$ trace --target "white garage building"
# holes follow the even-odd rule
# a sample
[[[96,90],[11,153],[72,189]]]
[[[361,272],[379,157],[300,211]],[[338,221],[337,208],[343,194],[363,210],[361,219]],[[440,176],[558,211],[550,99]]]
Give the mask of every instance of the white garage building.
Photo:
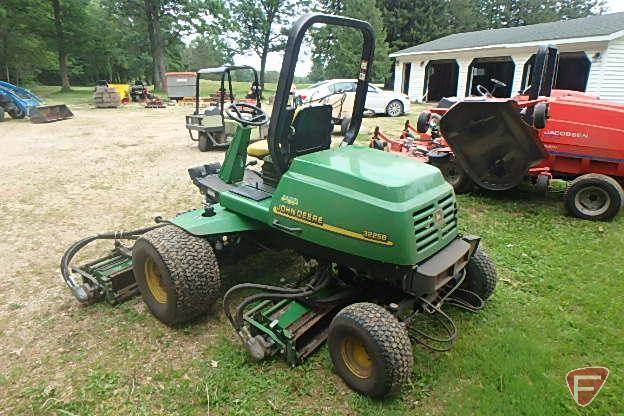
[[[551,44],[559,47],[560,59],[555,88],[577,90],[597,94],[604,100],[624,101],[624,13],[614,13],[570,20],[517,27],[455,34],[399,51],[389,55],[396,58],[394,90],[408,94],[412,101],[437,101],[446,96],[459,96],[476,95],[476,85],[481,84],[491,90],[493,85],[490,79],[495,78],[507,84],[506,88],[497,88],[495,95],[501,97],[510,97],[530,84],[529,76],[537,47],[543,44]]]

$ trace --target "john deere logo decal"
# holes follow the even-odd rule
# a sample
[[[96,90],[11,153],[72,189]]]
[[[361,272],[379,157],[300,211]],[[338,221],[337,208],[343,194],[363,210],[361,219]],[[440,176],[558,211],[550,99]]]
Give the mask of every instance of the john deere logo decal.
[[[446,223],[444,215],[442,208],[438,208],[433,214],[433,221],[435,225],[439,228],[442,228]]]
[[[272,208],[273,213],[280,216],[327,231],[360,240],[386,246],[393,246],[394,244],[386,234],[367,230],[360,232],[350,230],[337,226],[332,225],[325,222],[323,217],[313,213],[300,209],[290,207],[280,203]]]

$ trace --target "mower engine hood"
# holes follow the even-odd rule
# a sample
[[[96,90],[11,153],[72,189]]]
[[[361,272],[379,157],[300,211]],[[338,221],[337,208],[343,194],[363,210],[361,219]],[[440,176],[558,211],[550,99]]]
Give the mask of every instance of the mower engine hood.
[[[547,155],[544,147],[536,131],[522,120],[517,103],[513,100],[497,101],[462,101],[453,106],[441,119],[440,128],[443,136],[453,151],[459,164],[478,185],[489,190],[506,190],[517,186],[527,174],[530,168],[540,163]]]

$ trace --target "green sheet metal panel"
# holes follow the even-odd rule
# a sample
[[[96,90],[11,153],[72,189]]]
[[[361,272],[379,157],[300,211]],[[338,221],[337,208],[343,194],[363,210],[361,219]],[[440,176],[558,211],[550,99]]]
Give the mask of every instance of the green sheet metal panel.
[[[215,215],[211,216],[203,216],[204,208],[198,209],[181,214],[172,219],[171,223],[185,230],[193,235],[200,236],[216,235],[255,230],[261,229],[266,227],[266,225],[249,217],[240,215],[225,208],[219,204],[213,205]]]
[[[269,220],[269,211],[271,203],[271,198],[268,198],[261,201],[256,201],[241,195],[240,195],[227,191],[219,195],[221,205],[231,212],[238,212],[254,220],[266,223],[268,224]]]
[[[295,229],[292,234],[318,244],[363,257],[394,264],[406,265],[417,264],[450,243],[457,235],[457,211],[452,187],[446,182],[437,168],[391,153],[355,146],[347,146],[318,152],[296,158],[288,171],[284,174],[272,199],[269,215],[271,223],[275,220],[281,225]]]

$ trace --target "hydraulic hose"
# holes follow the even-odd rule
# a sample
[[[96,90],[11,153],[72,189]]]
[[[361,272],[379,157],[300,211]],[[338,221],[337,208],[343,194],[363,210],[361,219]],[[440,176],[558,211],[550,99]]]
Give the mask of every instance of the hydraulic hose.
[[[85,286],[77,280],[70,265],[71,261],[79,251],[92,242],[98,240],[107,239],[114,240],[135,239],[147,232],[166,225],[167,224],[158,224],[151,226],[129,231],[117,231],[102,233],[81,239],[70,246],[62,256],[60,267],[62,276],[66,284],[72,291],[74,295],[81,303],[85,303],[91,300],[92,295],[85,290]],[[99,283],[94,280],[90,280],[95,287],[99,287]],[[82,275],[81,276],[89,278],[88,276]]]
[[[331,281],[331,275],[324,270],[320,279],[314,279],[316,285],[298,288],[290,288],[258,284],[240,284],[233,287],[227,291],[223,299],[224,312],[237,332],[240,330],[243,324],[243,316],[245,308],[252,303],[262,300],[277,299],[299,299],[313,295],[325,287]],[[236,308],[236,312],[233,317],[230,304],[233,293],[244,289],[260,290],[264,291],[250,296],[244,299]]]

